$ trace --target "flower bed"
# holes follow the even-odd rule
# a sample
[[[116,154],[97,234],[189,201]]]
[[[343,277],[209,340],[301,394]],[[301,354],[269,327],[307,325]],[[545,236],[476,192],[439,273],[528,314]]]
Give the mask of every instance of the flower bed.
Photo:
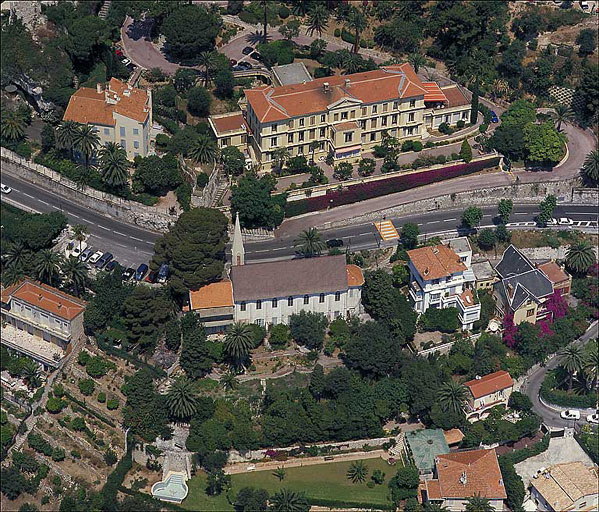
[[[489,159],[452,165],[440,168],[411,173],[390,178],[349,186],[340,190],[330,190],[325,195],[289,202],[286,206],[286,217],[291,217],[315,211],[357,202],[414,188],[445,180],[478,172],[484,169],[494,167],[499,164],[499,157],[494,157]]]

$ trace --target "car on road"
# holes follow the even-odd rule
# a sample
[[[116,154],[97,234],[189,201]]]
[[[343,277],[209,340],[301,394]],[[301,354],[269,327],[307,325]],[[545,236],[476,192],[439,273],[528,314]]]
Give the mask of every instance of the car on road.
[[[130,59],[126,58],[125,57],[122,61],[122,63],[126,66],[130,66],[128,65],[132,63]]]
[[[12,190],[11,188],[6,185],[2,184],[0,184],[0,188],[2,193],[9,194]]]
[[[581,416],[580,411],[576,410],[565,410],[567,411],[563,411],[559,414],[562,419],[573,420],[579,420]]]
[[[326,244],[328,248],[334,248],[341,247],[345,244],[344,243],[342,239],[329,239],[331,240],[327,240]]]
[[[491,120],[492,123],[498,123],[499,121],[499,119],[497,115],[494,111],[491,110],[490,112]]]
[[[116,266],[120,264],[119,263],[118,261],[113,259],[114,260],[109,261],[104,268],[104,270],[109,272],[115,269]]]
[[[122,279],[125,280],[129,280],[135,273],[135,269],[134,269],[130,267],[123,271],[122,275]]]
[[[104,254],[100,251],[97,251],[89,257],[88,263],[92,264],[96,264],[100,259],[103,255]]]
[[[123,51],[119,48],[116,48],[115,50],[115,54],[119,57],[123,57],[124,55]]]
[[[254,53],[254,48],[250,46],[247,46],[242,49],[242,54],[245,55],[250,55],[253,51]]]
[[[75,241],[74,240],[72,249],[70,251],[70,255],[71,257],[80,258],[83,252],[87,249],[88,245],[85,241],[77,242],[79,241]]]
[[[146,275],[145,281],[151,283],[156,283],[157,278],[158,276],[158,272],[156,271],[150,271],[147,276]]]
[[[140,264],[137,269],[136,272],[135,277],[137,281],[141,281],[144,277],[148,271],[148,265],[146,264]]]
[[[94,252],[92,248],[88,248],[84,250],[79,257],[79,259],[83,262],[85,262],[91,257]]]
[[[160,266],[158,273],[157,282],[163,284],[165,283],[168,277],[169,272],[169,268],[168,264],[164,263]]]
[[[573,219],[563,217],[559,219],[558,224],[561,225],[572,225],[573,223]]]
[[[232,67],[232,71],[243,71],[252,69],[252,64],[246,61],[242,61],[237,64],[237,65]]]
[[[262,61],[262,57],[260,53],[258,52],[253,52],[249,57],[257,61]]]
[[[113,259],[113,255],[108,252],[103,254],[101,258],[96,262],[95,267],[98,269],[103,269],[107,263]]]
[[[586,418],[587,422],[595,424],[599,424],[599,413],[593,413],[595,414],[588,415]]]

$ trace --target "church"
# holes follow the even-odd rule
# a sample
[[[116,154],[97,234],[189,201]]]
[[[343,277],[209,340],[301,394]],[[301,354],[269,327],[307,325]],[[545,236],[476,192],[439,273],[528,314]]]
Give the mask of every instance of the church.
[[[227,279],[206,285],[197,290],[189,290],[189,309],[199,314],[208,333],[222,332],[232,322],[254,323],[266,327],[280,323],[288,323],[289,317],[302,311],[321,313],[330,321],[340,317],[346,318],[360,313],[361,303],[361,288],[364,282],[362,270],[357,265],[347,265],[345,255],[326,256],[257,263],[245,263],[245,253],[239,220],[237,216],[235,226],[232,247],[232,263]]]

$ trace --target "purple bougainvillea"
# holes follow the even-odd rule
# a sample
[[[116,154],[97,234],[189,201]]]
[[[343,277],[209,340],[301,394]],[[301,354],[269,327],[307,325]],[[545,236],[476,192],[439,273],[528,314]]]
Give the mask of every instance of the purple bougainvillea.
[[[504,327],[503,339],[507,346],[511,348],[514,348],[516,344],[516,340],[517,328],[514,323],[514,315],[511,313],[506,313],[504,317],[503,323]]]

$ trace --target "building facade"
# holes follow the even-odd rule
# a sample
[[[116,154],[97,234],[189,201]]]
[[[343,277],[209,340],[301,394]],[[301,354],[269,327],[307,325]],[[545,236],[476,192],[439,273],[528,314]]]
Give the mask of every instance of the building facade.
[[[2,332],[1,337],[2,344],[8,348],[26,355],[43,364],[45,368],[58,366],[64,357],[71,351],[73,346],[84,338],[83,315],[86,305],[84,301],[41,283],[29,279],[25,280],[2,290],[1,297]]]
[[[120,144],[127,151],[127,157],[131,160],[137,156],[147,157],[151,151],[152,101],[151,91],[133,87],[113,77],[104,87],[99,83],[95,89],[82,87],[72,95],[62,121],[72,121],[93,126],[103,145],[109,142]]]
[[[481,377],[478,376],[474,379],[469,381],[464,384],[469,391],[469,395],[466,413],[467,418],[471,421],[484,419],[492,408],[498,405],[503,405],[507,406],[510,396],[513,390],[513,380],[507,371],[501,370]]]
[[[455,307],[458,311],[458,317],[463,329],[468,330],[472,329],[474,324],[480,317],[480,304],[476,299],[473,289],[475,278],[470,268],[472,252],[466,237],[450,241],[452,246],[443,244],[435,246],[428,246],[408,251],[410,275],[409,291],[416,313],[423,313],[430,308],[437,308],[441,309]]]
[[[488,260],[483,260],[485,261],[477,262],[472,264],[472,269],[474,273],[475,277],[476,290],[488,290],[492,292],[494,283],[498,280],[494,269],[491,264]]]

